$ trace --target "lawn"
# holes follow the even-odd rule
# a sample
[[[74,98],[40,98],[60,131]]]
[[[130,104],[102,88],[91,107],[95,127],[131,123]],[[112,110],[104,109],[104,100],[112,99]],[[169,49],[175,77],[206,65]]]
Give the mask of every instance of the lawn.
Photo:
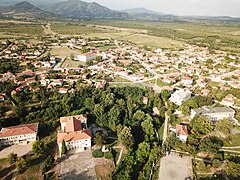
[[[156,84],[155,83],[160,87],[166,86],[170,85],[164,82],[160,79],[157,79],[157,82],[154,80],[146,81],[146,83],[152,84]]]
[[[115,82],[130,82],[130,81],[121,77],[118,76],[111,81]]]
[[[240,146],[240,134],[232,134],[228,137],[230,137],[230,140],[228,139],[227,138],[224,142],[224,146],[231,146],[229,147],[234,146]]]

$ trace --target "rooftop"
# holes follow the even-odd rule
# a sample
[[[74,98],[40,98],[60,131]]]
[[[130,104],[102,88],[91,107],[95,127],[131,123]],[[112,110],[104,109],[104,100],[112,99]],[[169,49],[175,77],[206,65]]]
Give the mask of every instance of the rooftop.
[[[28,134],[37,133],[38,129],[38,123],[34,123],[30,124],[26,124],[17,126],[13,126],[2,128],[0,134],[0,138],[12,136],[22,135],[24,134]]]
[[[202,114],[217,113],[222,113],[226,112],[227,114],[227,112],[234,113],[235,111],[229,107],[201,107],[203,108],[193,109],[196,113],[201,115]]]

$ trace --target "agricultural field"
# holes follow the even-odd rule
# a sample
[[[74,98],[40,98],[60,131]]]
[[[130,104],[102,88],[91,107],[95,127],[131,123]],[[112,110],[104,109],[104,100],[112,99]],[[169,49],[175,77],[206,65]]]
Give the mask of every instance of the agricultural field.
[[[177,23],[155,22],[133,21],[105,21],[90,21],[85,24],[95,24],[105,26],[111,24],[111,26],[122,28],[136,29],[140,29],[148,31],[148,35],[162,37],[166,37],[175,40],[182,41],[188,43],[195,44],[201,46],[207,46],[211,50],[227,50],[231,52],[240,53],[240,39],[239,32],[240,24],[224,24],[204,23],[200,22],[196,23],[195,22],[183,23]]]
[[[0,21],[0,38],[3,34],[3,36],[12,35],[16,36],[21,35],[39,35],[43,34],[43,29],[39,23],[31,23],[17,22],[17,23],[13,21],[13,22],[4,21]]]
[[[71,49],[67,47],[63,46],[56,46],[52,47],[52,48],[50,52],[52,56],[57,56],[62,58],[67,57],[69,57],[73,54],[75,56],[82,53],[80,52],[82,51],[75,49]]]

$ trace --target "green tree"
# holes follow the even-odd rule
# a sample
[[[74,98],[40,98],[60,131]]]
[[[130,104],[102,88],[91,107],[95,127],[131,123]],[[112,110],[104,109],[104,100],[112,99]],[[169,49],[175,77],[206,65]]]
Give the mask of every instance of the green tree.
[[[233,178],[234,179],[238,179],[240,176],[240,164],[235,163],[230,161],[231,162],[227,162],[224,167],[224,169],[227,175]]]
[[[154,138],[155,133],[152,121],[153,121],[151,116],[148,114],[146,116],[146,120],[144,120],[141,124],[141,126],[143,130],[145,133],[145,139],[146,141],[153,140]]]
[[[8,160],[10,164],[12,164],[16,162],[17,158],[17,154],[13,153],[10,153],[8,156]]]
[[[146,157],[148,157],[150,150],[151,150],[150,147],[149,143],[145,142],[143,142],[138,145],[138,149],[136,153],[137,157],[137,159],[139,162],[143,162]]]
[[[164,101],[165,103],[171,95],[169,92],[170,91],[164,90],[161,91],[161,96]]]
[[[97,132],[95,135],[94,142],[98,145],[102,146],[102,145],[106,144],[107,140],[107,138],[105,134],[101,131]]]
[[[119,138],[121,142],[125,147],[130,149],[133,145],[134,143],[134,139],[131,131],[131,127],[124,126],[121,133],[119,134]]]
[[[206,137],[201,140],[200,143],[199,149],[202,151],[213,153],[217,153],[219,149],[223,146],[223,142],[221,140],[214,136],[209,136],[211,137]]]
[[[66,155],[67,151],[67,149],[64,139],[62,142],[61,153],[61,155]]]
[[[120,123],[121,119],[121,112],[119,107],[115,105],[115,106],[112,107],[108,113],[109,121],[109,127],[114,131],[116,131],[116,126]]]
[[[230,134],[232,127],[233,129],[233,124],[228,120],[230,119],[222,119],[224,120],[219,120],[219,121],[215,123],[215,129],[225,134],[226,135]]]
[[[203,135],[210,133],[213,129],[213,124],[210,119],[207,118],[202,116],[195,116],[192,121],[190,125],[192,129],[192,132],[201,134],[205,134]]]
[[[85,47],[83,47],[81,51],[82,53],[86,53],[89,52],[89,49]]]
[[[26,159],[22,157],[16,162],[16,164],[17,168],[20,173],[23,173],[28,167],[28,163]]]
[[[48,171],[52,168],[54,161],[54,159],[52,155],[49,155],[45,161],[43,168],[43,172],[47,172]]]
[[[35,155],[35,156],[39,157],[43,155],[45,153],[45,149],[46,149],[43,141],[42,141],[38,139],[38,140],[35,141],[32,146],[32,150]]]

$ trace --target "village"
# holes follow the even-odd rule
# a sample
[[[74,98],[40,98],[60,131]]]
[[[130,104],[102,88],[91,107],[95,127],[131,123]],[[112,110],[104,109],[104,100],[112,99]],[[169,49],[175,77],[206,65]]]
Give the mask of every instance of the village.
[[[103,90],[108,87],[129,86],[143,87],[152,89],[154,93],[169,92],[166,102],[166,108],[169,102],[173,108],[172,112],[164,111],[165,115],[164,126],[162,142],[165,156],[169,154],[169,137],[172,133],[176,133],[176,139],[184,143],[188,141],[189,132],[188,127],[192,120],[197,117],[206,117],[214,123],[224,119],[228,119],[237,132],[240,125],[240,70],[239,57],[219,50],[212,53],[205,47],[199,47],[195,45],[185,44],[181,49],[175,50],[157,48],[153,49],[141,47],[127,41],[103,39],[87,39],[80,37],[63,37],[57,38],[51,37],[50,39],[46,38],[41,42],[33,43],[26,40],[6,41],[1,41],[0,61],[9,63],[8,69],[1,66],[0,83],[13,83],[10,88],[1,88],[0,100],[2,104],[0,118],[9,118],[13,112],[9,106],[18,106],[20,94],[24,92],[41,92],[42,89],[62,95],[62,98],[69,96],[75,92],[79,85]],[[94,168],[94,162],[91,152],[93,140],[97,137],[94,128],[102,130],[104,135],[106,130],[97,125],[88,125],[88,114],[77,113],[59,118],[60,128],[57,132],[55,141],[58,145],[57,158],[64,158],[69,150],[74,154],[72,159],[62,160],[57,167],[59,177],[65,179],[73,178],[69,172],[73,171],[76,165],[80,170],[84,164],[89,167],[87,171],[94,180],[96,176]],[[39,123],[3,127],[0,133],[0,147],[22,144],[22,148],[30,142],[38,141]],[[197,106],[186,104],[189,100],[199,96],[213,102],[203,106]],[[79,152],[87,153],[85,162],[81,166],[75,158],[80,158]],[[66,52],[75,52],[67,55],[57,55],[51,51],[59,49],[64,48]],[[28,107],[43,106],[43,100],[30,103]],[[152,109],[154,115],[160,115],[161,109],[157,106]],[[150,98],[146,95],[142,97],[143,104],[148,105]],[[167,176],[163,171],[160,166],[159,176]],[[182,176],[192,176],[192,171]],[[125,150],[120,146],[120,155]],[[178,119],[177,121],[172,120],[172,116]],[[109,152],[103,146],[103,151]],[[24,155],[27,151],[18,155]],[[13,148],[11,152],[16,153]],[[110,48],[100,48],[105,46]]]

